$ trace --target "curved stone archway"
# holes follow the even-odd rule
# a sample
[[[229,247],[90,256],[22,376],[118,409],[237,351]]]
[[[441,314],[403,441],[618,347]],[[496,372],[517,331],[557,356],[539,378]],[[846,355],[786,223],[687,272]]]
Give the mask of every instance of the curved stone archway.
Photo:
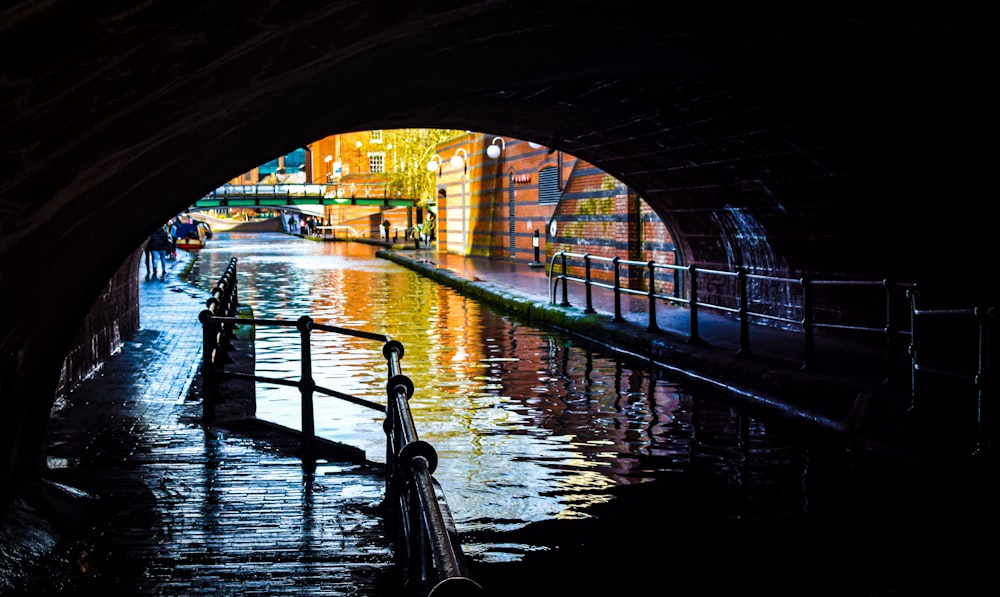
[[[226,3],[147,1],[98,6],[59,0],[43,5],[21,1],[0,11],[0,51],[11,58],[0,69],[4,176],[0,180],[0,284],[4,303],[0,352],[0,477],[4,481],[33,472],[61,362],[83,317],[113,273],[157,226],[227,179],[290,149],[334,133],[377,128],[432,127],[485,131],[543,143],[589,161],[634,188],[669,226],[689,262],[712,265],[763,259],[792,275],[807,272],[925,279],[977,297],[990,288],[980,271],[993,255],[990,221],[975,207],[990,189],[988,164],[975,138],[992,136],[991,36],[978,3],[790,1],[767,8],[708,2],[657,6],[655,11],[625,10],[616,2],[344,3],[251,3],[232,10]]]

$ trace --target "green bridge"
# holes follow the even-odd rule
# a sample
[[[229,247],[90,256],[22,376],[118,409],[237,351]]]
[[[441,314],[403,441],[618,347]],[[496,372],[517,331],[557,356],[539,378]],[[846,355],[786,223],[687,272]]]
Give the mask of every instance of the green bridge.
[[[364,205],[393,207],[414,206],[417,200],[388,196],[388,187],[383,183],[314,184],[300,184],[246,185],[223,185],[197,201],[190,207],[200,209],[246,207],[282,207],[308,205]]]

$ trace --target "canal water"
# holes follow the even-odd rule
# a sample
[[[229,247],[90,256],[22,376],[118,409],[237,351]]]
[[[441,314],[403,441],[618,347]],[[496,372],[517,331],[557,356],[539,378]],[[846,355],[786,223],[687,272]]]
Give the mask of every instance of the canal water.
[[[605,541],[607,552],[640,561],[634,542],[647,542],[677,565],[708,558],[722,574],[781,555],[818,574],[842,571],[828,582],[857,584],[858,594],[898,594],[901,571],[885,567],[882,550],[924,553],[911,529],[913,479],[892,475],[858,458],[841,440],[800,430],[744,412],[710,388],[690,386],[643,362],[612,355],[564,334],[524,323],[375,255],[376,247],[358,243],[310,241],[283,234],[219,232],[198,254],[192,274],[201,288],[212,288],[233,257],[238,259],[239,298],[259,318],[294,320],[306,315],[322,323],[387,335],[405,345],[402,370],[416,385],[410,403],[419,436],[436,448],[439,460],[434,476],[442,486],[468,556],[479,566],[514,563],[539,553],[569,552],[567,542]],[[384,404],[387,367],[379,342],[315,331],[312,342],[313,376],[319,386]],[[322,437],[364,449],[370,460],[384,462],[383,414],[352,403],[315,394],[316,433]],[[257,374],[297,380],[301,374],[299,334],[292,328],[257,327]],[[300,395],[294,387],[257,383],[257,417],[299,429]],[[562,521],[580,521],[581,525],[549,530]],[[912,526],[935,527],[926,516]],[[844,540],[853,543],[853,553],[840,550]],[[899,508],[895,498],[909,499],[910,507]],[[579,537],[557,534],[581,528]],[[763,554],[761,544],[781,544]],[[697,556],[699,546],[714,552]],[[698,533],[715,534],[709,543]]]

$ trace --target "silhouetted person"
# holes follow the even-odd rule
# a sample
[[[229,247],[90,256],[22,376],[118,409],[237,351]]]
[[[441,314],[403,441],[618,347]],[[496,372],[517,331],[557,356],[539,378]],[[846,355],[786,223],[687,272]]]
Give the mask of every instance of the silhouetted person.
[[[161,226],[156,229],[149,238],[148,245],[152,254],[153,272],[154,279],[158,274],[157,263],[162,269],[162,275],[161,279],[165,279],[166,269],[166,254],[171,246],[171,241],[166,228]]]
[[[421,226],[421,239],[426,247],[429,247],[434,238],[434,231],[435,217],[433,213],[429,213],[427,217],[424,220]]]
[[[176,252],[178,240],[178,223],[176,218],[170,221],[169,226],[169,235],[171,243],[167,250],[167,254],[170,259],[176,259]]]

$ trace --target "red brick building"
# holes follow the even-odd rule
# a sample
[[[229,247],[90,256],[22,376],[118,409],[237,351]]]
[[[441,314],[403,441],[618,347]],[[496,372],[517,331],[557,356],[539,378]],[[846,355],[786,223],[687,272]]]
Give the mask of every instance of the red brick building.
[[[437,210],[438,251],[528,263],[535,260],[534,244],[537,232],[540,260],[545,263],[558,251],[645,262],[680,263],[670,232],[648,205],[619,181],[585,161],[559,151],[521,140],[476,133],[466,133],[439,144],[434,158],[439,164]],[[611,281],[613,275],[603,262],[593,262],[592,278]],[[642,288],[645,282],[639,274],[622,280],[622,284],[632,288]],[[569,259],[570,272],[582,276],[583,260]]]

